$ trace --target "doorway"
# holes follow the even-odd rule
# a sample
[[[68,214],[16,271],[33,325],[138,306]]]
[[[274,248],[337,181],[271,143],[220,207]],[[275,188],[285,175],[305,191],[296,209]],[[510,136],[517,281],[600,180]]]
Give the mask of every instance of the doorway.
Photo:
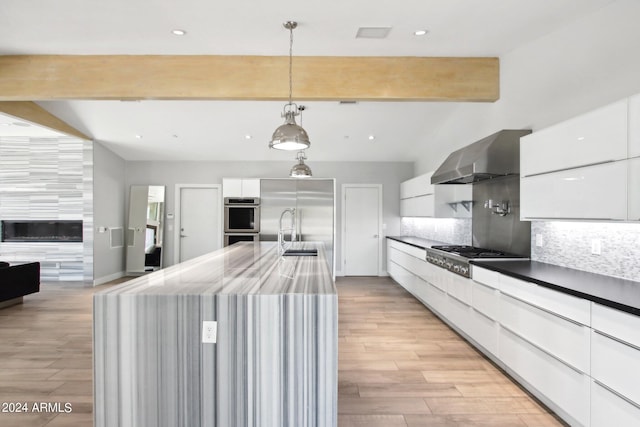
[[[176,185],[176,201],[174,259],[176,264],[216,250],[222,247],[222,213],[221,190],[220,185],[210,184],[192,185]]]
[[[348,276],[379,276],[382,254],[382,184],[342,184],[342,226],[343,230],[342,241],[342,251],[343,275]]]

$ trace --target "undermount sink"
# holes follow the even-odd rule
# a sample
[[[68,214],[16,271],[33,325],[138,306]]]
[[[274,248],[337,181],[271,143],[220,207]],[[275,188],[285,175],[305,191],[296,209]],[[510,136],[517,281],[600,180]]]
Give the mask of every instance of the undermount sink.
[[[283,256],[317,256],[317,249],[288,249],[284,251]]]

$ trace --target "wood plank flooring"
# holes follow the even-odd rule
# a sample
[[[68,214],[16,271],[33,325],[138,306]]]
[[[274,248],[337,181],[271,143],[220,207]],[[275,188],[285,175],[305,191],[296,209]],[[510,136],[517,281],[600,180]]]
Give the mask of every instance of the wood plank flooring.
[[[389,278],[338,278],[340,320],[339,373],[339,426],[395,427],[440,426],[531,426],[542,427],[563,425],[417,301]],[[24,297],[24,304],[0,309],[0,427],[80,427],[92,425],[92,294],[106,287],[84,288],[76,283],[42,283],[41,293]],[[65,403],[71,403],[71,413],[51,411],[32,412],[33,404],[42,402],[59,403],[63,412]],[[3,402],[28,403],[29,413],[1,413]]]
[[[545,427],[565,425],[420,303],[389,278],[339,278],[337,282],[339,297],[339,383],[338,419],[340,427],[410,427],[427,426],[450,427],[458,426],[525,427]]]

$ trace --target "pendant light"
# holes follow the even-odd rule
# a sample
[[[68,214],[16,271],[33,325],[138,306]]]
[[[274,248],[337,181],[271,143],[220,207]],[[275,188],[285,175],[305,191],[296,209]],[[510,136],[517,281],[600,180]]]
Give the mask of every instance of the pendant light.
[[[289,66],[289,101],[284,107],[282,115],[285,119],[285,123],[277,128],[273,135],[268,147],[283,150],[302,150],[310,147],[310,143],[307,132],[302,127],[297,125],[295,121],[295,116],[299,115],[298,106],[292,102],[292,59],[293,31],[297,26],[297,22],[293,21],[286,21],[283,25],[290,33]]]
[[[297,155],[298,163],[292,167],[290,173],[290,177],[297,178],[307,178],[312,176],[312,172],[308,165],[305,164],[304,161],[306,158],[304,151],[299,151]]]

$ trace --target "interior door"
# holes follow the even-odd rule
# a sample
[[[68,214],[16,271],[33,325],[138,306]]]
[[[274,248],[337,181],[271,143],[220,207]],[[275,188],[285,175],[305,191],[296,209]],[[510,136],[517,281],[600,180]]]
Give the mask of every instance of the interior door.
[[[220,224],[221,207],[219,189],[211,187],[182,187],[180,191],[180,208],[179,261],[182,262],[219,249],[222,244]]]
[[[344,185],[343,190],[344,216],[344,234],[343,275],[348,276],[378,276],[380,263],[380,247],[381,195],[382,191],[381,186],[375,185],[366,186]]]

